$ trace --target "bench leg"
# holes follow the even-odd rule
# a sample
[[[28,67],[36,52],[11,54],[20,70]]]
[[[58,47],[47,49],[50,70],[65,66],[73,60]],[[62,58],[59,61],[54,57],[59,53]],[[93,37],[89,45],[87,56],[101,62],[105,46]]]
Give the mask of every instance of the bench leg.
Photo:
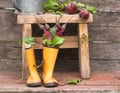
[[[78,43],[79,51],[79,66],[81,74],[81,77],[85,79],[90,78],[90,71],[89,56],[89,45],[88,32],[88,28],[87,24],[79,24],[79,32],[78,30],[79,34],[79,45]]]
[[[23,41],[22,46],[22,79],[27,79],[28,73],[28,68],[25,54],[25,43]],[[32,36],[32,31],[31,24],[23,24],[23,28],[22,37],[23,39],[28,36]]]

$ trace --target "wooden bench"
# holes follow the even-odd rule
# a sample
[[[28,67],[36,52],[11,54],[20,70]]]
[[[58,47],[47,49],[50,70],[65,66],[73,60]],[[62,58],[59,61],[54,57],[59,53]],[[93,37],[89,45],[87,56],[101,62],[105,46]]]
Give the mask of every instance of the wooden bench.
[[[68,20],[70,21],[69,22],[70,23],[77,23],[78,25],[78,36],[65,36],[65,43],[59,47],[62,48],[79,48],[78,54],[79,58],[79,64],[81,75],[81,77],[87,79],[85,78],[90,78],[90,71],[89,54],[89,47],[88,32],[88,28],[87,24],[93,21],[93,16],[91,13],[89,19],[87,20],[80,19],[78,14],[70,15],[64,14],[62,18],[60,19],[60,23],[66,23]],[[32,29],[31,24],[36,23],[38,22],[38,18],[40,23],[44,23],[42,19],[41,21],[41,17],[47,22],[48,23],[55,23],[56,21],[56,17],[57,19],[61,16],[60,15],[50,14],[42,14],[41,16],[37,15],[32,15],[18,14],[17,17],[17,22],[18,24],[22,24],[23,26],[22,36],[24,36],[21,38],[25,38],[27,36],[32,36]],[[25,47],[23,42],[22,47],[22,79],[26,79],[27,76],[28,70],[25,54]],[[34,49],[42,49],[42,46],[39,44],[35,44],[34,47]],[[37,37],[35,38],[37,42],[40,42],[42,38],[43,37]],[[72,18],[70,19],[72,20],[70,20],[69,19]]]

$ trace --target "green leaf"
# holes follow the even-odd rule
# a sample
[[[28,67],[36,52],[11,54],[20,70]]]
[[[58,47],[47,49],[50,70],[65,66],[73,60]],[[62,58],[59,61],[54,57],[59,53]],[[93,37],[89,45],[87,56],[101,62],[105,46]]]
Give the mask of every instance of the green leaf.
[[[26,44],[31,45],[35,43],[35,38],[33,37],[27,36],[29,37],[25,37],[23,40]]]
[[[56,27],[52,27],[51,29],[50,27],[50,32],[52,33],[52,37],[55,37],[57,28]]]
[[[66,81],[68,85],[69,84],[75,84],[75,85],[79,83],[81,80],[82,79],[76,79],[72,80],[68,80]]]
[[[47,45],[45,44],[50,45],[51,44],[51,40],[49,39],[44,39],[43,42],[43,44]]]
[[[55,13],[57,11],[61,11],[61,5],[60,5],[58,0],[48,0],[48,1],[44,3],[43,8],[44,12],[50,12],[50,11]]]
[[[58,29],[56,27],[52,27],[51,29],[50,27],[50,32],[52,32],[56,33],[56,29]]]
[[[18,44],[21,45],[23,41],[21,38],[19,41],[18,39]]]
[[[52,10],[47,10],[47,12],[53,12],[54,14],[54,11]]]
[[[62,12],[58,11],[56,11],[55,14],[60,15],[62,15]]]
[[[57,36],[56,35],[52,41],[51,40],[52,46],[50,47],[54,47],[60,45],[64,43],[64,38]]]
[[[93,14],[94,14],[98,11],[97,10],[95,7],[87,5],[86,8],[87,10]]]
[[[60,5],[63,7],[67,6],[69,4],[67,3],[73,2],[77,2],[74,0],[64,0],[64,2]]]
[[[77,3],[77,6],[81,8],[84,8],[85,6],[85,4],[81,3]]]

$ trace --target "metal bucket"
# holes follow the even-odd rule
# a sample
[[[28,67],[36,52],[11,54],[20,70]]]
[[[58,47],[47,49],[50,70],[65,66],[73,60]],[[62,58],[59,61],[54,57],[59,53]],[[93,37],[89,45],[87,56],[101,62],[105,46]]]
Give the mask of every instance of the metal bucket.
[[[42,12],[42,8],[43,6],[44,0],[12,0],[13,5],[14,3],[15,8],[16,8],[22,11],[22,13],[28,13],[29,14],[34,13],[38,13]]]

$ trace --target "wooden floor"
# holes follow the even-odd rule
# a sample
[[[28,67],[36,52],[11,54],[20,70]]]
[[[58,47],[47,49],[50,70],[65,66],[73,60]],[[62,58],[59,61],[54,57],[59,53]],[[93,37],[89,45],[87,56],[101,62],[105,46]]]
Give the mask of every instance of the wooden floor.
[[[26,92],[29,93],[37,93],[37,91],[42,91],[39,93],[43,93],[44,90],[44,93],[79,93],[77,92],[74,91],[103,91],[103,90],[106,91],[119,91],[119,92],[114,92],[116,93],[120,93],[120,76],[120,71],[116,71],[118,72],[97,72],[93,73],[92,72],[91,79],[86,80],[82,80],[79,84],[75,85],[71,85],[65,84],[64,86],[60,86],[56,88],[46,88],[42,87],[34,88],[30,88],[26,87],[26,80],[22,80],[21,77],[21,72],[0,72],[0,93],[6,93],[6,91],[12,91],[12,92],[9,93],[13,93],[13,92],[14,91],[18,91],[14,93],[18,93],[22,91],[33,91],[31,92]],[[56,79],[58,80],[60,84],[64,84],[66,81],[67,80],[75,79],[79,78],[79,73],[77,72],[56,72],[55,75]],[[64,92],[66,91],[73,91],[75,92]],[[58,92],[58,91],[62,91],[63,92]],[[86,93],[88,92],[84,92]],[[91,93],[93,92],[89,92]],[[107,93],[109,92],[105,92]],[[49,91],[51,92],[48,92]]]

